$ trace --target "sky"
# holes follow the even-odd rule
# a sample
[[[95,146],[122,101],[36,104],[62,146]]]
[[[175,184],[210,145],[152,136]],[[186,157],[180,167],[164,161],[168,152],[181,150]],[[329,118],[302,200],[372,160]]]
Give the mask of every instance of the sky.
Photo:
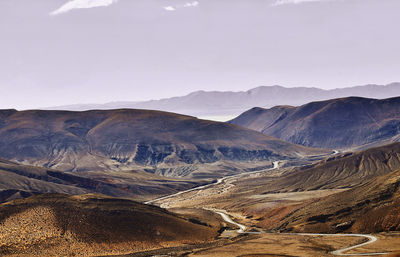
[[[117,101],[139,101],[184,95],[197,90],[244,91],[258,86],[280,85],[289,87],[310,86],[328,89],[368,84],[386,84],[400,80],[400,0],[162,0],[0,0],[0,108],[15,108],[22,109],[82,103],[101,103]]]

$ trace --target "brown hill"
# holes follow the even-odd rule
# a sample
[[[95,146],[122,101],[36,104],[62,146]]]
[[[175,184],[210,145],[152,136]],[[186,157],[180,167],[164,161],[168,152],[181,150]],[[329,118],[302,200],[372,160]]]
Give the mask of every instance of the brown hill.
[[[288,192],[305,191],[322,189],[345,188],[349,188],[363,184],[366,181],[381,175],[384,175],[395,170],[400,169],[400,142],[354,153],[347,153],[338,155],[312,165],[292,169],[281,177],[271,182],[266,186],[267,190],[265,193],[274,192]]]
[[[193,117],[157,111],[123,109],[119,110],[78,112],[58,111],[43,111],[35,110],[18,112],[14,110],[6,110],[0,111],[0,157],[24,163],[52,168],[63,171],[111,171],[131,170],[139,166],[156,166],[161,164],[175,166],[181,164],[212,163],[221,160],[246,161],[274,160],[279,159],[295,158],[299,155],[321,153],[322,151],[291,144],[269,136],[233,125],[224,123],[201,120]]]
[[[338,149],[349,148],[371,143],[388,140],[400,134],[400,97],[381,100],[356,97],[350,97],[318,102],[314,102],[297,107],[287,106],[278,106],[270,109],[254,108],[233,119],[230,123],[259,131],[265,134],[279,138],[290,142],[307,146]]]
[[[202,225],[190,222],[158,207],[145,205],[132,201],[92,195],[75,196],[71,197],[59,194],[45,194],[0,205],[0,256],[6,256],[10,255],[17,256],[89,256],[128,253],[145,250],[180,245],[186,243],[198,243],[213,240],[219,227],[211,227],[206,224]]]
[[[400,170],[398,170],[371,180],[361,185],[349,190],[319,199],[301,208],[289,215],[281,221],[277,228],[281,230],[332,233],[340,232],[344,231],[362,233],[374,233],[384,231],[400,231]]]
[[[99,193],[112,196],[133,198],[142,200],[142,196],[150,197],[165,194],[170,194],[196,186],[199,182],[195,182],[178,179],[172,179],[145,172],[138,171],[125,174],[126,178],[120,173],[113,173],[106,175],[96,174],[89,177],[83,173],[74,173],[62,172],[52,169],[23,165],[6,160],[0,159],[0,202],[4,202],[15,199],[22,198],[42,193],[61,193],[75,195],[89,193]]]

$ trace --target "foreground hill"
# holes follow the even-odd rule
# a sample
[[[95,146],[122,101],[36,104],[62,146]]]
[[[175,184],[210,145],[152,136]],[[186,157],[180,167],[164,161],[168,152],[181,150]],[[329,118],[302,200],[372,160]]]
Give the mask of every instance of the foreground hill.
[[[181,164],[212,163],[222,160],[233,161],[269,161],[279,159],[296,158],[300,155],[323,153],[321,150],[312,149],[285,142],[248,129],[229,124],[198,119],[193,117],[156,111],[122,109],[122,110],[75,112],[61,111],[24,111],[6,110],[0,111],[0,157],[22,163],[54,168],[63,171],[70,171],[131,170],[139,165],[153,167],[161,164],[173,166]]]
[[[344,98],[318,102],[314,102],[297,107],[289,106],[278,106],[270,109],[254,108],[244,113],[230,122],[231,123],[255,130],[290,142],[307,146],[342,149],[393,139],[400,134],[400,97],[381,100],[355,97]]]
[[[386,174],[395,170],[400,169],[400,143],[394,143],[381,147],[373,148],[355,153],[340,154],[310,166],[306,166],[298,168],[293,168],[281,177],[269,183],[266,187],[268,192],[292,192],[325,189],[350,188],[361,184],[370,179]]]
[[[374,233],[384,231],[400,231],[400,169],[383,176],[378,177],[352,189],[323,198],[306,205],[306,206],[297,210],[282,220],[277,228],[281,230],[335,233],[345,231],[361,233]]]
[[[0,256],[14,255],[23,256],[73,256],[78,253],[83,256],[92,256],[128,253],[145,250],[180,245],[186,243],[196,243],[213,240],[219,228],[206,225],[195,224],[158,207],[145,205],[131,201],[93,195],[69,196],[58,194],[46,194],[38,196],[34,196],[26,199],[0,204]]]
[[[104,109],[133,108],[159,110],[174,112],[190,115],[204,117],[213,117],[223,119],[229,116],[236,116],[249,109],[256,106],[268,108],[278,105],[301,105],[313,101],[326,100],[336,98],[353,96],[378,98],[382,99],[400,95],[400,83],[393,83],[385,86],[379,85],[369,85],[327,90],[317,88],[303,87],[288,88],[280,86],[263,86],[254,88],[247,91],[233,92],[229,91],[225,92],[214,91],[210,92],[204,91],[200,91],[194,92],[185,96],[168,98],[164,99],[141,102],[117,102],[105,104],[72,105],[68,106],[51,107],[51,109],[80,111],[94,109]]]

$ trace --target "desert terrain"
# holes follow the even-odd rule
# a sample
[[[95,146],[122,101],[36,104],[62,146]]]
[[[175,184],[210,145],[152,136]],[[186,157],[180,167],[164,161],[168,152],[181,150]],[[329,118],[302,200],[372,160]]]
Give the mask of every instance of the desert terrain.
[[[0,257],[306,257],[367,256],[400,257],[400,41],[399,24],[400,0],[0,0]]]
[[[362,145],[344,150],[311,148],[286,142],[236,125],[200,120],[193,117],[152,111],[126,110],[75,112],[53,111],[34,111],[20,112],[9,110],[3,112],[3,123],[0,135],[3,144],[3,157],[0,162],[0,208],[1,254],[5,256],[330,256],[392,255],[399,251],[400,229],[400,143],[382,144],[376,140],[377,146],[363,150]],[[359,101],[351,98],[345,101]]]

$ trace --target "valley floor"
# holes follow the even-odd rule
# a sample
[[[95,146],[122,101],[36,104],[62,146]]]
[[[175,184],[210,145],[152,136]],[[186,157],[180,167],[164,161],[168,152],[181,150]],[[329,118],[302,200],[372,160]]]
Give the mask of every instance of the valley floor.
[[[238,235],[233,238],[225,239],[212,243],[195,246],[184,246],[124,255],[118,255],[126,257],[159,256],[167,257],[171,256],[200,257],[302,257],[322,257],[335,256],[330,253],[336,249],[340,249],[365,242],[365,240],[357,237],[342,237],[308,236],[273,233],[269,234],[246,234]],[[381,233],[375,235],[379,240],[370,245],[346,252],[343,256],[400,256],[395,254],[400,252],[400,233]],[[389,253],[384,255],[374,253],[381,253],[385,252]]]

